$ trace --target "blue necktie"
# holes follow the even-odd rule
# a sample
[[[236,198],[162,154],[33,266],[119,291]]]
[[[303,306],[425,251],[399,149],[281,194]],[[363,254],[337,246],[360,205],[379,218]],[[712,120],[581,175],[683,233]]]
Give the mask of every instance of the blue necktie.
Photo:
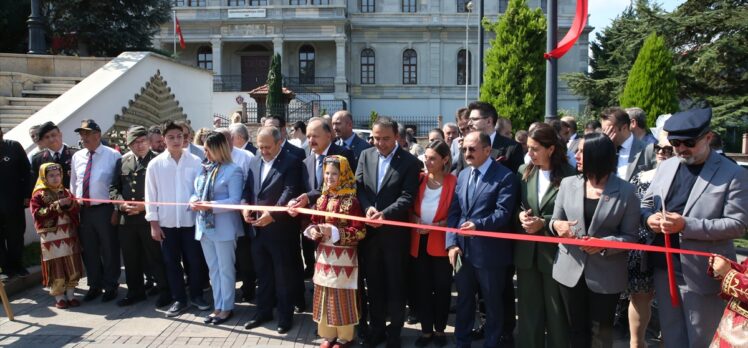
[[[475,196],[475,191],[480,173],[480,169],[473,169],[468,184],[466,195],[468,207],[469,207],[473,204],[471,204],[471,199],[475,199],[474,194]]]
[[[318,189],[319,188],[321,187],[322,179],[322,172],[324,155],[317,155],[316,164],[316,170],[315,185]]]

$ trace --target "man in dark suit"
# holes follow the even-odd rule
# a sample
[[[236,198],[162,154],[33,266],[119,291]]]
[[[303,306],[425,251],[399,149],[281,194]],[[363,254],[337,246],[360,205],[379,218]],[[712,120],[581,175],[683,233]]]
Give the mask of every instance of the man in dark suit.
[[[304,181],[304,185],[303,193],[295,199],[295,204],[291,206],[296,208],[305,207],[313,207],[321,193],[323,179],[322,174],[322,162],[326,156],[335,155],[340,155],[346,157],[351,164],[354,159],[353,153],[349,150],[332,143],[332,129],[328,123],[323,119],[319,117],[313,117],[309,122],[306,128],[306,134],[309,146],[312,153],[303,161],[304,165],[302,174]],[[315,260],[314,254],[316,245],[314,241],[302,237],[302,243],[305,268],[304,274],[305,278],[313,276]]]
[[[300,274],[299,253],[299,226],[297,220],[284,212],[257,212],[246,210],[242,213],[245,221],[253,226],[252,235],[252,257],[255,263],[258,280],[257,303],[257,311],[253,319],[245,325],[245,329],[253,329],[272,319],[273,303],[278,311],[278,321],[277,332],[284,335],[291,329],[293,321],[293,308],[296,292],[294,288],[294,277]],[[249,205],[286,206],[298,191],[298,184],[301,170],[298,160],[281,149],[282,138],[279,130],[274,127],[263,127],[258,131],[257,140],[260,156],[253,157],[242,197]]]
[[[600,121],[603,129],[603,133],[609,137],[617,148],[618,157],[617,164],[617,176],[622,179],[629,182],[640,172],[652,169],[656,163],[654,151],[646,151],[647,144],[636,138],[630,128],[631,121],[629,116],[623,109],[616,107],[613,107],[603,110],[600,117]]]
[[[32,175],[31,179],[33,184],[38,176],[39,169],[42,164],[52,162],[60,164],[64,170],[63,181],[64,186],[69,188],[70,182],[70,176],[72,155],[80,149],[70,147],[62,142],[62,135],[58,127],[53,122],[49,121],[39,126],[38,135],[41,143],[45,144],[45,149],[37,153],[32,157],[31,164]]]
[[[499,345],[503,327],[505,306],[502,300],[505,289],[506,274],[512,262],[512,245],[508,240],[485,237],[470,237],[451,232],[446,236],[446,247],[449,252],[450,263],[456,268],[455,282],[458,291],[456,329],[455,334],[458,347],[470,347],[475,310],[475,297],[479,290],[484,298],[486,317],[484,347],[495,347]],[[459,174],[455,195],[451,205],[448,220],[448,226],[468,231],[478,230],[485,231],[507,231],[512,221],[517,199],[518,187],[518,179],[510,170],[490,158],[491,149],[489,136],[480,132],[468,133],[463,142],[463,149],[468,167]]]
[[[367,218],[375,220],[382,219],[397,221],[407,221],[418,189],[419,161],[412,155],[396,145],[398,136],[397,123],[388,117],[379,117],[374,123],[372,131],[375,147],[362,151],[356,173],[358,199]],[[409,229],[372,223],[367,226],[367,235],[360,245],[360,250],[364,255],[364,267],[370,305],[371,331],[366,345],[373,347],[385,340],[385,321],[388,314],[391,322],[386,332],[387,347],[400,347],[400,334],[404,323],[405,301],[405,272],[407,266],[410,236]]]
[[[340,110],[333,114],[332,121],[332,125],[336,138],[336,144],[352,151],[354,155],[354,162],[351,162],[352,170],[356,171],[357,167],[356,167],[362,151],[371,147],[369,143],[357,135],[353,131],[353,121],[352,114],[346,110]]]
[[[3,185],[0,185],[0,266],[4,275],[9,278],[16,275],[24,277],[30,273],[23,267],[22,260],[24,246],[25,218],[24,210],[28,203],[30,192],[29,176],[30,168],[28,158],[21,144],[15,141],[3,139],[3,132],[0,128],[0,181]]]
[[[252,143],[250,139],[249,131],[246,125],[239,123],[235,123],[228,127],[231,133],[231,137],[234,147],[248,151],[251,153],[256,155],[257,149]]]

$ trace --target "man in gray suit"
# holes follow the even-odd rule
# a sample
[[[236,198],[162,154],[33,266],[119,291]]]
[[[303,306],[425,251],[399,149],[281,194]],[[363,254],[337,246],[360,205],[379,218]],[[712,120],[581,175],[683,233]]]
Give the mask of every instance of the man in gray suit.
[[[618,177],[626,181],[630,181],[635,175],[641,171],[652,169],[656,162],[653,152],[645,152],[646,144],[635,137],[630,128],[631,121],[629,116],[623,109],[616,107],[611,107],[603,110],[600,117],[600,121],[604,132],[613,142],[617,148],[618,158],[617,170],[616,173]]]
[[[664,128],[677,156],[661,163],[657,173],[642,201],[642,218],[647,227],[656,234],[654,245],[664,245],[664,238],[670,238],[672,247],[718,254],[734,260],[735,254],[733,239],[744,235],[748,218],[748,172],[710,149],[709,143],[713,135],[710,130],[711,109],[696,109],[675,114],[665,123]],[[672,307],[670,301],[665,254],[653,253],[649,258],[654,267],[654,278],[661,328],[666,347],[707,347],[719,323],[725,304],[719,297],[720,283],[706,274],[708,258],[688,255],[671,255],[682,306]]]

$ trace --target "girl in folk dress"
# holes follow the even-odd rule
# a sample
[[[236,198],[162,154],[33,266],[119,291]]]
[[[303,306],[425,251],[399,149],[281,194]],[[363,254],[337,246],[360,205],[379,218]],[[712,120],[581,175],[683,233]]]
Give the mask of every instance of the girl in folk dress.
[[[74,290],[83,274],[83,269],[77,232],[79,206],[71,192],[64,188],[63,181],[62,167],[56,163],[45,163],[40,167],[38,179],[33,191],[30,205],[35,227],[40,237],[41,245],[42,269],[42,281],[44,286],[50,289],[50,295],[55,296],[55,307],[62,309],[79,306],[80,302],[74,298]]]
[[[728,300],[727,306],[717,329],[710,347],[716,348],[739,347],[748,347],[748,259],[744,260],[741,264],[736,263],[721,256],[714,256],[710,258],[708,273],[715,278],[721,280],[721,292],[720,296]]]
[[[314,277],[313,320],[318,323],[318,333],[324,340],[320,348],[344,348],[351,346],[354,335],[354,325],[358,324],[359,316],[357,301],[358,267],[357,260],[357,243],[365,237],[365,225],[361,222],[315,215],[311,217],[312,224],[304,231],[304,235],[318,242],[316,263]],[[356,194],[355,177],[346,158],[342,156],[327,156],[324,161],[323,176],[324,184],[321,195],[316,204],[315,210],[358,216],[363,216]]]

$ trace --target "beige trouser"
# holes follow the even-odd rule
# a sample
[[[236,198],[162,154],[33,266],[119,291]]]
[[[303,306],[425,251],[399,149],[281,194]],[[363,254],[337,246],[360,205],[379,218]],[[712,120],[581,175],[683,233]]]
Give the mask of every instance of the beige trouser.
[[[50,295],[55,296],[59,296],[65,294],[66,289],[75,288],[78,284],[78,280],[65,281],[65,279],[56,279],[52,281],[49,290]]]
[[[327,324],[327,319],[326,310],[322,309],[322,313],[320,321],[318,324],[318,334],[323,338],[329,341],[333,341],[336,337],[339,341],[352,342],[354,335],[354,325],[349,325],[337,327],[329,326]]]

